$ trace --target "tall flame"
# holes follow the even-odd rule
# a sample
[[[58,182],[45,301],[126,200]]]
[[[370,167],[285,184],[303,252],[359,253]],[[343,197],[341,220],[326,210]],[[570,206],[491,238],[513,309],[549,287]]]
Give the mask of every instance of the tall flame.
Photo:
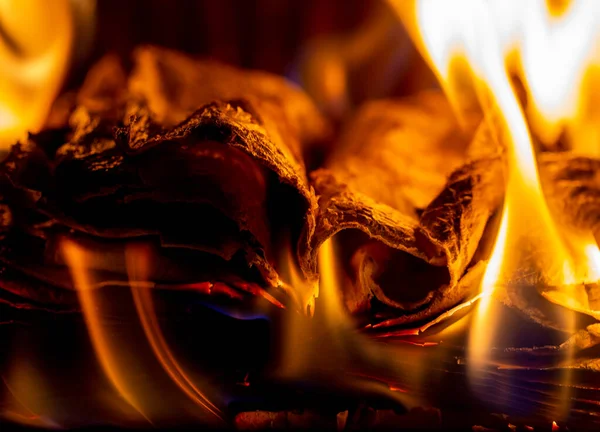
[[[11,145],[29,131],[35,132],[42,126],[62,83],[68,67],[72,44],[74,29],[71,5],[68,0],[54,0],[50,2],[42,0],[0,0],[0,149]]]
[[[408,357],[403,346],[389,346],[375,342],[363,334],[357,333],[350,316],[343,305],[340,294],[344,281],[344,275],[335,258],[337,254],[335,241],[330,238],[320,246],[318,261],[320,273],[318,291],[318,296],[311,305],[314,309],[314,316],[307,318],[304,312],[300,313],[289,311],[285,315],[283,325],[281,362],[275,368],[278,379],[315,383],[326,382],[329,387],[348,392],[359,391],[364,394],[373,394],[382,395],[408,407],[419,406],[418,395],[406,393],[404,389],[393,385],[392,382],[399,382],[420,389],[423,372],[420,367],[424,363],[418,353],[412,357],[410,362],[402,362]],[[316,291],[310,282],[304,280],[300,274],[290,249],[282,259],[283,277],[294,289],[305,293]]]
[[[147,278],[152,260],[151,248],[133,243],[125,248],[125,261],[130,282],[107,281],[107,285],[114,285],[122,291],[131,288],[132,309],[126,296],[117,301],[102,293],[102,289],[95,279],[94,271],[90,268],[91,251],[71,240],[63,239],[62,252],[70,270],[94,350],[104,373],[122,400],[127,403],[118,407],[123,414],[123,419],[139,425],[141,421],[155,425],[159,422],[172,421],[172,416],[181,421],[188,421],[188,415],[207,424],[221,424],[223,420],[219,409],[205,394],[187,372],[171,350],[159,324],[155,306],[150,291],[155,286]],[[118,316],[118,309],[123,309],[125,316],[131,316],[135,321],[116,330],[107,317]],[[191,408],[181,403],[180,391],[195,405]],[[139,319],[139,327],[135,322],[136,314]],[[160,372],[161,368],[167,379]]]
[[[146,336],[154,353],[167,374],[186,395],[195,403],[204,410],[222,421],[219,408],[208,399],[183,369],[168,346],[159,325],[152,297],[147,287],[133,282],[144,282],[148,280],[149,268],[151,261],[149,248],[139,245],[129,245],[126,250],[126,260],[129,277],[132,282],[131,289],[135,305]]]
[[[145,419],[150,422],[147,414],[143,408],[135,389],[129,382],[127,370],[123,365],[128,362],[123,359],[123,354],[119,348],[118,339],[110,337],[110,333],[102,322],[100,301],[97,297],[88,267],[89,258],[86,250],[70,240],[65,240],[63,244],[63,252],[67,263],[71,271],[74,284],[77,290],[79,299],[91,340],[104,372],[121,397]]]
[[[392,1],[421,50],[435,71],[449,98],[458,110],[470,109],[469,93],[464,91],[466,82],[479,102],[491,127],[495,128],[501,142],[506,148],[507,169],[506,195],[499,231],[482,284],[482,297],[475,315],[469,343],[469,362],[472,376],[477,379],[488,358],[492,337],[498,325],[496,316],[490,308],[492,294],[501,285],[521,284],[535,290],[537,286],[554,286],[575,305],[586,308],[587,296],[580,284],[599,280],[598,247],[591,234],[566,233],[556,225],[546,203],[540,183],[532,134],[545,143],[555,143],[563,131],[578,139],[571,146],[593,153],[598,146],[588,128],[587,95],[590,91],[590,77],[600,64],[600,1],[582,0],[564,3],[559,7],[544,0],[523,1],[519,0],[457,0],[450,2],[428,0]],[[513,85],[513,77],[518,77],[524,85],[527,96],[527,113],[523,109]],[[572,329],[574,317],[565,311],[563,328]],[[572,133],[586,128],[584,133]]]

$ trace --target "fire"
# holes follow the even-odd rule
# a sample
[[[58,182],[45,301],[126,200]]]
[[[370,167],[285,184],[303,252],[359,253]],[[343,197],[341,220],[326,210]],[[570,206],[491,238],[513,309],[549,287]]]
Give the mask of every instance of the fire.
[[[104,373],[118,394],[114,401],[123,400],[126,405],[116,407],[124,420],[134,424],[147,423],[155,425],[159,422],[187,419],[179,416],[192,416],[208,424],[219,424],[223,421],[220,410],[205,394],[184,369],[171,350],[159,324],[151,292],[155,285],[147,280],[148,270],[152,260],[150,248],[136,244],[129,245],[125,250],[125,260],[130,282],[106,281],[98,285],[90,265],[92,252],[73,241],[64,239],[62,243],[62,253],[71,272],[88,331],[95,353]],[[110,285],[114,285],[121,292],[130,288],[132,305],[128,305],[127,296],[119,299],[101,292]],[[130,325],[120,324],[125,328],[116,330],[106,317],[124,315],[126,319],[135,319]],[[181,393],[199,409],[184,406],[179,399]],[[162,368],[167,379],[160,373]],[[154,379],[148,380],[148,375]],[[135,321],[139,317],[139,324]]]
[[[281,361],[275,369],[276,377],[285,381],[314,382],[325,382],[328,387],[348,392],[358,391],[367,394],[383,395],[407,407],[417,406],[421,403],[415,395],[407,394],[403,388],[399,388],[388,380],[405,384],[415,388],[420,388],[424,370],[418,367],[424,363],[421,357],[422,352],[416,352],[409,362],[403,362],[407,357],[406,346],[389,346],[375,342],[367,336],[356,331],[352,319],[345,309],[339,292],[345,283],[343,273],[336,259],[336,245],[333,239],[328,239],[321,245],[318,258],[320,274],[317,291],[310,282],[302,279],[291,252],[284,257],[280,266],[283,270],[284,279],[294,284],[294,288],[306,293],[319,293],[314,301],[314,316],[307,318],[305,313],[291,312],[285,315],[281,342],[282,350]]]
[[[132,284],[131,289],[136,308],[146,335],[154,353],[166,372],[182,391],[199,406],[220,420],[222,419],[219,408],[211,402],[186,373],[173,354],[168,345],[159,326],[152,297],[147,287]],[[141,246],[130,245],[126,250],[127,267],[129,272],[129,280],[134,281],[148,281],[148,267],[151,261],[148,248]]]
[[[483,378],[495,334],[501,325],[492,300],[502,289],[510,299],[511,286],[534,290],[554,289],[541,293],[548,299],[580,312],[591,307],[583,284],[600,280],[600,249],[591,233],[571,232],[557,225],[547,204],[538,174],[536,142],[552,147],[559,139],[566,139],[573,150],[598,155],[598,127],[592,120],[593,95],[600,63],[600,1],[584,0],[551,4],[544,0],[455,0],[451,2],[428,0],[391,0],[461,116],[476,103],[506,150],[506,194],[498,232],[481,286],[478,306],[471,323],[468,358],[469,373],[475,380]],[[134,423],[156,424],[169,416],[191,411],[197,416],[219,425],[223,417],[217,403],[210,400],[206,386],[193,379],[173,350],[161,328],[150,282],[151,250],[136,244],[125,247],[124,258],[128,281],[97,281],[91,263],[93,254],[74,241],[64,240],[61,250],[72,277],[95,355],[105,376],[112,387],[119,411]],[[290,243],[281,257],[282,289],[292,285],[297,309],[285,315],[282,367],[276,372],[287,380],[324,379],[341,388],[383,394],[409,406],[414,400],[392,382],[382,385],[363,379],[372,370],[418,389],[423,385],[426,370],[417,368],[426,358],[409,347],[387,346],[356,332],[340,296],[344,273],[337,268],[335,242],[330,238],[319,248],[319,285],[303,280]],[[74,31],[69,0],[42,1],[28,0],[0,0],[0,93],[0,147],[42,126],[67,69]],[[14,374],[17,387],[7,384],[19,408],[12,417],[23,423],[56,425],[42,418],[37,411],[52,411],[39,400],[20,401],[19,394],[30,394],[46,400],[42,380],[20,367]],[[107,317],[115,317],[115,305],[100,291],[114,284],[131,301],[129,305],[118,304],[134,322],[130,328],[116,330]],[[333,67],[323,83],[327,94],[342,94],[342,71]],[[574,330],[574,316],[566,310],[560,328]],[[514,87],[515,78],[523,84],[527,98],[524,104]],[[183,398],[193,407],[176,411]]]
[[[74,30],[72,11],[69,0],[58,0],[50,2],[42,0],[0,0],[0,7],[0,101],[0,148],[5,149],[29,131],[34,132],[42,127],[67,71],[72,45]]]
[[[101,319],[101,311],[100,302],[94,289],[87,266],[89,259],[85,250],[74,242],[65,240],[63,247],[63,254],[72,274],[73,281],[78,293],[79,299],[93,345],[105,374],[116,389],[121,397],[144,418],[150,421],[143,409],[135,391],[129,383],[126,369],[123,365],[123,358],[119,354],[117,343],[109,334]]]
[[[539,179],[533,136],[547,144],[555,143],[563,131],[571,136],[573,148],[594,153],[598,146],[589,128],[589,100],[593,75],[600,64],[600,1],[582,0],[551,7],[545,0],[519,1],[500,0],[496,1],[462,0],[448,2],[418,0],[410,2],[392,1],[423,54],[437,74],[441,84],[460,115],[466,109],[471,109],[468,88],[476,95],[486,119],[506,148],[506,193],[500,227],[481,287],[483,295],[472,323],[469,346],[470,375],[474,378],[481,378],[482,368],[487,362],[494,334],[500,325],[491,306],[492,296],[502,286],[510,296],[510,287],[516,284],[534,290],[550,286],[555,287],[557,295],[569,299],[569,303],[584,309],[588,303],[582,282],[596,282],[600,277],[598,246],[590,233],[570,233],[556,225],[546,203]],[[524,109],[513,85],[514,78],[520,79],[526,89],[527,103]],[[560,327],[573,330],[573,316],[566,311]]]
[[[531,99],[528,109],[529,119],[540,139],[547,143],[555,142],[565,128],[570,134],[572,147],[583,152],[598,156],[598,132],[591,123],[593,117],[588,114],[592,95],[596,92],[598,83],[592,79],[597,74],[600,63],[600,52],[598,44],[598,28],[600,24],[600,4],[593,0],[581,0],[572,2],[563,2],[562,8],[546,8],[544,2],[533,2],[527,13],[520,16],[522,35],[522,73],[525,77],[526,87]]]

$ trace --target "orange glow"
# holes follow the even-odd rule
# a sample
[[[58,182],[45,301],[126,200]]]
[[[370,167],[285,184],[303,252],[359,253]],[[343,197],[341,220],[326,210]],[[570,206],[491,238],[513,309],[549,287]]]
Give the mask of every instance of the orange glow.
[[[0,68],[0,149],[6,148],[17,140],[23,138],[27,131],[35,132],[42,126],[61,85],[68,67],[74,30],[70,0],[54,0],[50,2],[43,0],[0,0]]]
[[[63,240],[62,248],[65,260],[70,269],[74,283],[82,309],[90,337],[98,358],[106,375],[121,397],[144,418],[150,423],[150,420],[141,408],[141,404],[134,391],[127,382],[127,373],[124,369],[122,359],[117,355],[120,351],[101,322],[99,301],[95,296],[95,292],[86,264],[89,260],[86,251],[80,246],[69,240]]]
[[[155,355],[166,372],[183,392],[200,407],[221,420],[220,410],[209,400],[184,371],[169,348],[167,343],[159,326],[150,290],[138,284],[132,284],[131,289],[136,308],[145,333]],[[150,258],[149,251],[142,246],[132,246],[126,248],[126,260],[129,277],[131,281],[146,281],[149,273]]]
[[[549,10],[546,0],[499,0],[495,1],[463,0],[444,2],[425,0],[405,1],[391,1],[437,75],[449,98],[457,109],[465,110],[464,89],[466,81],[477,96],[490,127],[495,129],[502,145],[506,147],[506,194],[500,227],[481,287],[482,296],[472,324],[469,346],[470,376],[477,378],[488,360],[493,336],[499,324],[490,306],[495,291],[501,286],[519,285],[543,291],[552,286],[554,297],[568,298],[567,306],[588,307],[587,295],[581,283],[600,280],[600,251],[591,233],[571,233],[556,225],[546,203],[540,183],[532,133],[544,142],[553,144],[563,131],[577,137],[575,149],[592,146],[598,147],[598,142],[581,142],[594,134],[577,135],[589,113],[582,109],[587,105],[583,101],[591,91],[589,76],[600,63],[600,2],[593,0],[580,0]],[[526,112],[513,87],[513,77],[519,77],[527,92]],[[574,316],[566,310],[560,327],[574,332]]]

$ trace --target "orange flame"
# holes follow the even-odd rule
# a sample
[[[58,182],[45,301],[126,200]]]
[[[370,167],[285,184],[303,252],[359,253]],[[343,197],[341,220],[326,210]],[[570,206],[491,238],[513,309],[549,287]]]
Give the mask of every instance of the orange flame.
[[[145,333],[156,356],[166,372],[182,391],[199,406],[222,421],[219,408],[210,401],[185,372],[170,350],[157,321],[156,314],[152,297],[148,289],[138,284],[131,284],[132,293],[136,308]],[[146,281],[149,273],[148,266],[150,262],[150,257],[147,249],[142,246],[129,246],[126,250],[126,261],[130,281]]]
[[[122,398],[144,418],[150,422],[142,407],[136,392],[128,382],[127,373],[124,369],[123,360],[119,355],[119,349],[115,345],[116,341],[112,339],[101,321],[99,304],[87,266],[89,259],[85,250],[74,242],[64,239],[63,246],[63,252],[66,262],[70,268],[88,330],[98,358],[105,373]]]
[[[304,313],[289,311],[285,316],[282,339],[282,359],[277,368],[277,377],[288,380],[326,379],[329,385],[351,390],[358,390],[369,393],[378,393],[409,407],[419,406],[418,395],[412,395],[387,380],[392,378],[403,384],[409,384],[415,388],[420,388],[424,370],[419,367],[424,363],[419,355],[424,353],[415,353],[409,366],[401,361],[407,356],[402,347],[385,345],[375,342],[366,335],[357,331],[342,301],[341,289],[344,285],[343,276],[344,272],[339,268],[334,240],[328,239],[320,246],[318,260],[320,277],[317,291],[312,283],[303,279],[290,249],[283,259],[287,262],[280,264],[284,280],[288,280],[301,299],[304,292],[314,296],[314,317],[306,317]]]
[[[125,262],[130,279],[129,283],[96,283],[91,267],[92,253],[73,241],[64,238],[62,242],[62,253],[71,272],[91,341],[102,370],[122,400],[126,402],[128,406],[117,406],[124,422],[138,424],[140,419],[153,424],[176,420],[185,421],[189,415],[205,424],[217,424],[223,421],[219,408],[213,404],[186,372],[171,350],[159,325],[153,300],[150,291],[156,285],[146,281],[151,260],[149,249],[141,245],[129,245],[125,251]],[[122,324],[116,329],[111,322],[112,316],[122,316],[127,320],[134,318],[134,323]],[[125,296],[115,300],[114,296],[101,292],[113,285],[116,290]],[[132,306],[127,298],[124,285],[131,288]],[[180,400],[183,395],[195,405],[189,407]],[[114,405],[118,398],[109,401]],[[161,375],[161,368],[167,375]],[[136,314],[140,322],[135,322]],[[136,415],[128,407],[134,408]]]
[[[590,142],[594,134],[584,127],[590,114],[584,108],[590,104],[584,101],[591,90],[589,76],[600,66],[600,2],[593,0],[578,0],[560,8],[549,8],[545,0],[500,0],[496,1],[462,0],[447,2],[418,0],[405,2],[392,1],[421,50],[435,71],[449,98],[457,109],[466,110],[464,83],[468,82],[488,117],[496,119],[500,140],[507,148],[507,177],[506,194],[500,228],[482,284],[483,297],[479,304],[470,334],[469,355],[472,376],[477,376],[488,359],[493,334],[498,327],[496,317],[490,308],[491,298],[498,286],[516,283],[528,285],[533,289],[540,286],[557,286],[556,294],[583,309],[588,307],[587,295],[580,284],[600,279],[600,251],[591,233],[571,233],[557,227],[548,208],[540,183],[536,158],[528,122],[536,135],[544,142],[555,142],[562,132],[586,129],[584,133],[570,133],[578,138],[575,148],[597,148],[597,142]],[[513,87],[513,77],[520,78],[526,89],[528,100],[526,114]],[[573,330],[573,315],[565,311],[563,327]],[[469,67],[459,69],[456,64]]]
[[[0,95],[0,149],[5,148],[22,138],[27,131],[35,132],[42,126],[61,85],[68,67],[74,30],[70,0],[58,0],[50,2],[42,0],[1,0],[0,5]]]

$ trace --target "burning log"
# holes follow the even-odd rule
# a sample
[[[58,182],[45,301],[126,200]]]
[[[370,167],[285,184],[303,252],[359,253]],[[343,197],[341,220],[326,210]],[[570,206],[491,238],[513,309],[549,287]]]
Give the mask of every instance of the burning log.
[[[143,242],[152,246],[156,260],[149,278],[156,283],[176,285],[189,282],[229,281],[244,291],[250,286],[282,287],[276,261],[282,246],[308,242],[304,237],[313,231],[316,201],[307,183],[302,154],[309,146],[327,137],[328,126],[305,95],[288,85],[283,79],[260,72],[243,72],[217,63],[198,61],[168,50],[147,47],[136,50],[133,69],[129,77],[112,58],[103,59],[92,71],[74,99],[74,107],[51,115],[51,123],[57,126],[69,111],[68,122],[51,135],[50,131],[31,136],[28,142],[15,145],[3,165],[4,223],[3,264],[60,287],[72,288],[60,247],[65,235],[95,253],[90,266],[104,275],[101,280],[126,281],[124,253],[125,243]]]

